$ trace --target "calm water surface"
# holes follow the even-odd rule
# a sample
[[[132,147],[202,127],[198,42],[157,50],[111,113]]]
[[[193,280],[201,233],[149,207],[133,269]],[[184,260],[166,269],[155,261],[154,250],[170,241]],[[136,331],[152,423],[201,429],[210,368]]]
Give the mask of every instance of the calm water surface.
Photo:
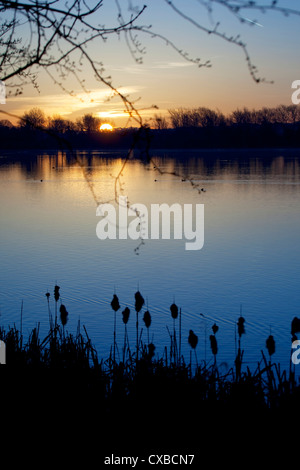
[[[63,153],[38,153],[0,154],[1,231],[0,324],[6,327],[15,323],[19,329],[21,304],[23,300],[23,334],[27,333],[39,323],[42,336],[48,330],[48,314],[45,293],[49,290],[52,300],[51,306],[54,313],[53,290],[56,281],[61,288],[61,297],[69,313],[68,331],[75,334],[78,321],[85,325],[101,357],[107,357],[113,340],[113,315],[110,304],[114,291],[118,295],[122,310],[126,305],[132,309],[128,326],[132,348],[135,340],[134,294],[139,286],[152,317],[150,333],[159,356],[169,341],[167,326],[171,330],[173,325],[168,306],[174,301],[182,310],[183,352],[189,354],[187,338],[190,328],[200,337],[197,349],[198,359],[212,359],[209,343],[205,344],[214,322],[220,327],[217,336],[219,348],[218,360],[232,364],[235,356],[235,326],[241,310],[246,320],[246,334],[243,338],[245,363],[254,364],[262,357],[260,351],[265,349],[265,341],[271,330],[276,342],[275,360],[287,365],[290,352],[290,322],[294,316],[300,316],[300,177],[299,152],[295,151],[213,151],[153,152],[156,165],[167,173],[161,176],[152,166],[137,159],[128,161],[121,178],[123,193],[133,203],[142,203],[148,206],[152,203],[203,203],[205,210],[205,245],[200,251],[185,251],[184,240],[147,240],[136,255],[137,242],[130,240],[99,240],[96,235],[96,201],[101,202],[113,201],[115,194],[115,178],[123,164],[122,153],[79,152],[77,161]],[[175,172],[191,177],[207,191],[200,194],[187,182],[169,173]],[[117,318],[117,336],[121,347],[124,331],[120,313]],[[148,338],[144,330],[143,339]]]

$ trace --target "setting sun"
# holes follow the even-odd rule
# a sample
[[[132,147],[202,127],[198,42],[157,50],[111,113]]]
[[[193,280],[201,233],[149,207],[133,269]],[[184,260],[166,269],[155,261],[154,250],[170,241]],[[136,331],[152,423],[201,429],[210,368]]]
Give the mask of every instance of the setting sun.
[[[108,123],[105,123],[100,126],[100,131],[113,131],[113,127],[112,125]]]

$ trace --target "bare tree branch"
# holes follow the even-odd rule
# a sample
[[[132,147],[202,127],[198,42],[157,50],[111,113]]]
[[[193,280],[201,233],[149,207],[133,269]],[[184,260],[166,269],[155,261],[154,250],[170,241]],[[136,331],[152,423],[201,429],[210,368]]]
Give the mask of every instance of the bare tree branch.
[[[64,3],[58,0],[38,0],[18,1],[0,0],[0,11],[2,22],[0,26],[0,78],[10,87],[16,87],[15,79],[18,78],[17,94],[21,92],[21,86],[30,82],[38,89],[36,70],[45,69],[66,92],[67,88],[62,82],[72,73],[80,83],[81,87],[85,90],[84,79],[80,76],[78,63],[86,61],[97,79],[107,86],[121,98],[130,117],[134,115],[141,124],[140,116],[135,113],[133,104],[114,87],[110,78],[106,77],[102,62],[92,56],[86,46],[100,39],[104,44],[109,36],[123,34],[130,53],[137,63],[141,63],[146,50],[139,36],[144,35],[159,39],[172,48],[183,58],[201,67],[211,67],[210,60],[191,57],[162,32],[155,32],[151,26],[140,24],[139,21],[148,5],[133,6],[131,1],[127,1],[130,17],[126,20],[120,0],[115,0],[116,12],[116,24],[109,27],[98,23],[105,0],[95,0],[88,3],[83,0],[74,0],[70,3]],[[205,26],[201,20],[190,16],[185,12],[185,3],[178,7],[173,0],[160,0],[169,6],[176,14],[202,32],[219,38],[243,50],[251,78],[257,83],[267,81],[259,75],[250,57],[246,43],[239,36],[234,36],[222,31],[220,22],[216,22],[212,28]],[[271,11],[286,15],[300,15],[300,11],[280,6],[278,1],[274,0],[269,3],[249,0],[195,0],[211,14],[216,6],[225,8],[242,22],[246,21],[242,11],[250,10],[264,13]]]
[[[239,35],[235,36],[231,36],[224,32],[219,31],[220,24],[218,21],[213,28],[208,28],[186,14],[180,9],[176,7],[173,1],[169,0],[164,0],[177,14],[190,23],[198,29],[210,35],[216,36],[225,41],[235,45],[241,48],[244,54],[250,74],[253,80],[257,83],[262,82],[266,82],[267,80],[258,76],[258,72],[256,66],[252,62],[248,51],[247,46],[241,39]],[[230,9],[230,6],[228,2],[220,0],[221,1],[216,0],[216,3],[220,3]],[[234,10],[234,15],[238,12]],[[205,6],[208,7],[208,5]]]

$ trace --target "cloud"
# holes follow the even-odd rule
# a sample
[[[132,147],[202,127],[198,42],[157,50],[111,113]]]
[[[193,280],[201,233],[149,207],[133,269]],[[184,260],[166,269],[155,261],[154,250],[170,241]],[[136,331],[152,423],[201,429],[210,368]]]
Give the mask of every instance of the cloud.
[[[110,68],[114,72],[119,72],[137,75],[148,75],[151,70],[156,69],[165,69],[184,68],[189,67],[194,65],[193,63],[186,61],[182,61],[180,62],[156,62],[152,65],[147,66],[143,65],[121,66]]]
[[[108,110],[104,111],[100,111],[96,112],[97,117],[99,117],[103,119],[107,119],[124,118],[128,119],[128,114],[121,108],[115,108]],[[157,112],[157,110],[152,107],[148,107],[150,108],[138,109],[137,107],[137,111],[141,117],[142,116],[148,117],[153,115],[153,112]]]
[[[114,96],[111,90],[107,89],[95,89],[88,92],[81,92],[71,94],[41,94],[37,96],[21,96],[10,98],[7,103],[11,111],[12,109],[16,114],[20,115],[27,110],[34,107],[40,107],[48,114],[59,114],[62,116],[66,116],[78,112],[86,110],[92,111],[101,105],[102,109],[111,107],[111,101]],[[120,87],[119,92],[126,96],[139,92],[144,87],[132,87]]]
[[[151,67],[153,68],[160,69],[164,69],[183,68],[193,66],[194,66],[194,64],[190,62],[186,61],[187,62],[157,62]]]

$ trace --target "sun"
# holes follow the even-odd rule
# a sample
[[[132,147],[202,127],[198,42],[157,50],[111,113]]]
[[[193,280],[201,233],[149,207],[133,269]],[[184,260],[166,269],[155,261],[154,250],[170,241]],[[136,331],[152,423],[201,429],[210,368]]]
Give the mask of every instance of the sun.
[[[113,126],[111,124],[107,123],[103,123],[100,127],[100,129],[99,127],[100,131],[113,131]]]

